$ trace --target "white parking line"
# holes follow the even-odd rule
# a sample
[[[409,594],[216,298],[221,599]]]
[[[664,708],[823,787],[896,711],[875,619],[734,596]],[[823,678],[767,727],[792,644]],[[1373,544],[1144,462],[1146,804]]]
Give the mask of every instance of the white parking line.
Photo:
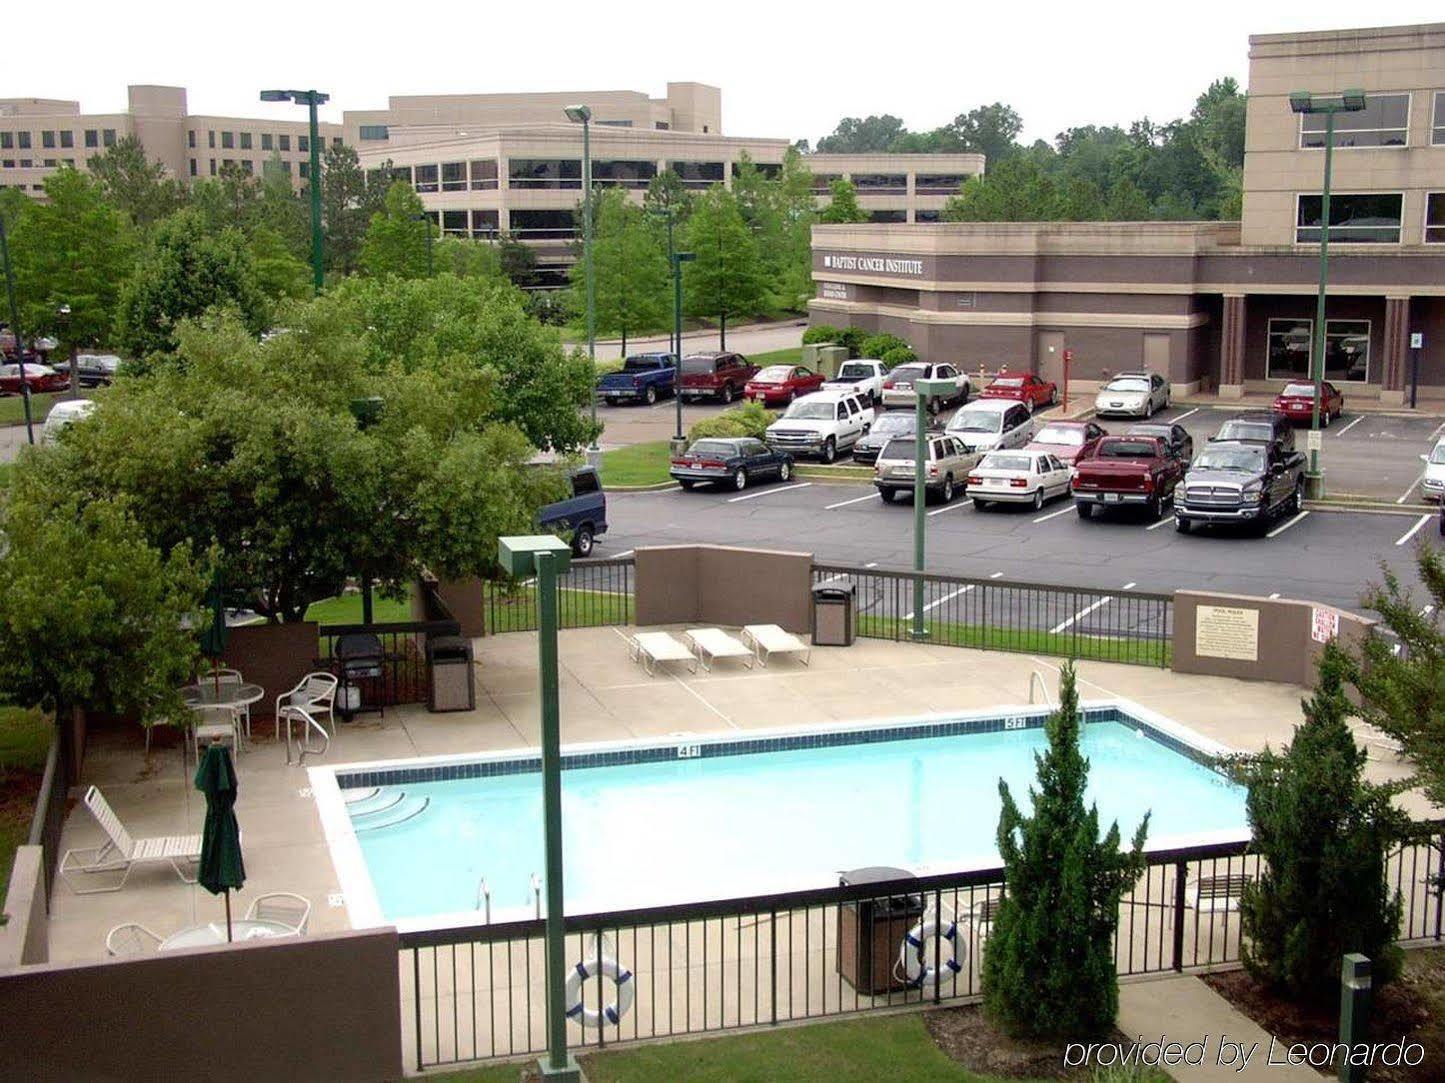
[[[1360,415],[1340,429],[1334,435],[1337,437],[1345,435],[1348,431],[1364,419],[1364,415]]]
[[[1131,581],[1131,582],[1125,584],[1122,589],[1127,591],[1132,589],[1136,586],[1136,582]]]
[[[1411,494],[1424,478],[1423,471],[1411,484],[1400,497],[1396,498],[1395,504],[1403,504],[1409,498]]]
[[[996,579],[1001,578],[1005,573],[1001,571],[996,571],[990,575],[990,579]]]
[[[634,554],[635,550],[631,549],[628,549],[612,557],[612,559],[621,560]]]
[[[1156,522],[1146,527],[1146,530],[1152,531],[1153,530],[1158,529],[1174,521],[1173,516],[1166,516],[1161,518]]]
[[[869,562],[865,564],[865,568],[871,568],[876,567],[878,562]]]
[[[1395,542],[1395,546],[1403,546],[1423,527],[1434,517],[1430,514],[1425,514],[1420,516],[1413,526]]]
[[[967,593],[974,589],[974,585],[968,585],[931,602],[924,605],[923,610],[925,614],[952,599]],[[902,620],[911,620],[913,616],[913,612],[911,610],[903,616]]]
[[[868,495],[828,505],[823,510],[832,510],[865,501],[879,499],[878,494],[874,493]]]
[[[926,513],[927,517],[932,517],[961,508],[970,506],[971,502],[969,499],[961,497],[948,505]]]
[[[799,489],[811,486],[812,482],[805,482],[778,488],[774,488],[727,499],[729,503],[750,500],[756,498]]]
[[[1278,599],[1280,596],[1280,592],[1273,592],[1267,597],[1271,600]]]
[[[1034,518],[1032,522],[1036,524],[1064,515],[1074,511],[1074,507],[1072,504],[1060,510]]]
[[[1109,603],[1111,599],[1106,597],[1082,609],[1069,618],[1063,621],[1051,629],[1051,634],[1057,634],[1065,630],[1084,617]]]
[[[1273,538],[1287,530],[1301,521],[1309,515],[1310,511],[1302,511],[1286,522],[1270,531],[1266,533],[1266,538]]]
[[[1168,421],[1171,424],[1178,423],[1198,412],[1202,408],[1196,407]]]

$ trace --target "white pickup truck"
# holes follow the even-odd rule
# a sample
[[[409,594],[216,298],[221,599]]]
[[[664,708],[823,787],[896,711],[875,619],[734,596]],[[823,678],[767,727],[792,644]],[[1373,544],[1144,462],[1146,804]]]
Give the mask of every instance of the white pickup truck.
[[[799,456],[816,456],[826,463],[833,463],[840,452],[853,446],[870,428],[874,418],[874,408],[851,390],[824,390],[799,398],[790,405],[784,415],[766,429],[765,440],[770,447]]]
[[[854,391],[866,404],[876,405],[881,401],[883,385],[888,369],[882,361],[870,359],[855,359],[843,363],[836,376],[824,382],[822,390]]]

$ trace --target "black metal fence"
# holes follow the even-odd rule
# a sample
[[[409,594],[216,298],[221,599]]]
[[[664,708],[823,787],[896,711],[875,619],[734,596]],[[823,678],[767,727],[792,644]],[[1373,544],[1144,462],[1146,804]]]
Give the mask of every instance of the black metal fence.
[[[585,1011],[601,1013],[598,1026],[569,1023],[569,1042],[577,1047],[773,1024],[917,1004],[967,1000],[980,995],[980,965],[1003,886],[1002,867],[971,872],[702,903],[571,917],[566,920],[569,963],[608,958],[627,971],[632,1001],[613,1018],[607,1007],[622,1006],[617,984],[590,965],[580,991]],[[418,1068],[541,1052],[545,1047],[544,922],[529,920],[401,934],[401,965],[408,1054]],[[1114,955],[1121,976],[1209,968],[1238,961],[1240,944],[1239,891],[1260,873],[1260,859],[1240,843],[1153,852],[1143,875],[1121,903]],[[1445,836],[1437,827],[1434,835],[1390,854],[1386,875],[1404,900],[1401,941],[1441,940],[1440,875],[1445,869]],[[925,979],[911,981],[906,937],[927,919],[947,936],[926,936],[910,963]]]
[[[634,564],[632,558],[611,558],[597,560],[573,561],[558,580],[558,611],[560,628],[572,628],[625,625],[632,623],[634,611]],[[538,627],[535,582],[529,579],[483,582],[483,615],[487,634],[534,630]]]
[[[1072,587],[927,573],[923,574],[923,618],[931,642],[946,645],[1168,667],[1171,660],[1173,596],[1143,592]],[[908,639],[914,622],[915,584],[918,578],[914,573],[815,563],[813,571],[814,586],[827,581],[848,581],[856,587],[858,634],[869,637],[898,640]]]
[[[27,841],[29,845],[42,847],[43,855],[42,864],[45,881],[45,894],[48,910],[52,886],[59,860],[61,834],[65,817],[69,785],[66,775],[66,752],[62,745],[71,739],[69,726],[58,725],[49,749]]]
[[[461,631],[456,621],[443,620],[321,626],[318,634],[320,655],[315,664],[341,677],[341,660],[336,657],[336,644],[341,637],[352,635],[376,636],[380,649],[380,657],[374,674],[362,677],[350,676],[347,681],[360,689],[362,703],[372,707],[426,702],[430,685],[430,672],[425,645],[429,636],[456,636]]]

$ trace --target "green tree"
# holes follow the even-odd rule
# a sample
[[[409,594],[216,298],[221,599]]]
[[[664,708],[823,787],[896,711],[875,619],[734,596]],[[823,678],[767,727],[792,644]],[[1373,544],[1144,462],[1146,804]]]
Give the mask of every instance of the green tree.
[[[1401,960],[1396,941],[1403,907],[1398,893],[1388,885],[1385,855],[1409,831],[1409,820],[1391,801],[1399,787],[1373,785],[1363,779],[1368,755],[1356,745],[1346,720],[1351,711],[1343,686],[1349,664],[1333,642],[1320,654],[1317,689],[1303,705],[1305,719],[1281,754],[1269,750],[1235,764],[1235,775],[1248,787],[1247,808],[1255,850],[1261,857],[1259,878],[1246,884],[1240,903],[1243,963],[1254,977],[1293,999],[1328,1003],[1337,997],[1340,960],[1344,953],[1360,952],[1372,959],[1372,975],[1377,987],[1397,977]]]
[[[941,217],[947,221],[1044,221],[1054,219],[1059,205],[1056,185],[1032,156],[1020,155],[1004,161],[984,175],[967,178],[958,194],[947,199]]]
[[[1084,805],[1089,763],[1080,751],[1081,725],[1074,668],[1071,662],[1061,668],[1059,708],[1045,721],[1048,749],[1035,755],[1039,785],[1030,788],[1032,815],[1023,815],[1004,781],[998,784],[1003,805],[998,828],[998,842],[1005,869],[1005,889],[983,959],[985,1010],[1010,1033],[1029,1037],[1086,1038],[1107,1033],[1117,1015],[1118,993],[1113,943],[1121,897],[1143,872],[1148,815],[1138,827],[1128,851],[1121,851],[1117,822],[1100,838],[1097,807]]]
[[[949,149],[986,155],[986,168],[992,168],[1014,154],[1018,148],[1016,141],[1023,128],[1022,118],[1011,106],[997,102],[989,105],[980,106],[956,116],[947,129],[957,139],[957,146]]]
[[[643,208],[649,220],[665,221],[672,216],[675,230],[684,228],[691,213],[695,197],[675,171],[667,169],[652,178],[644,195]]]
[[[718,318],[720,331],[720,348],[726,349],[726,329],[728,316],[751,315],[761,310],[765,300],[767,283],[755,240],[748,228],[731,193],[720,185],[714,185],[696,202],[686,227],[686,247],[696,255],[684,272],[684,297],[686,310],[692,315]]]
[[[537,260],[535,250],[530,246],[518,240],[509,233],[500,235],[497,244],[497,249],[500,267],[503,273],[514,286],[525,289],[533,285],[536,277]]]
[[[792,311],[805,311],[809,299],[813,296],[811,227],[819,218],[813,193],[813,176],[797,149],[790,148],[785,153],[781,169],[773,182],[778,234],[769,243],[777,252],[774,291],[778,307]]]
[[[907,132],[902,120],[897,116],[885,115],[871,115],[865,118],[848,117],[840,120],[833,133],[818,140],[816,153],[879,153],[888,151],[896,139]]]
[[[489,242],[458,237],[443,237],[435,240],[433,257],[436,273],[448,273],[461,278],[476,277],[505,278],[502,268],[499,246]]]
[[[394,275],[404,278],[419,278],[428,275],[426,238],[429,230],[435,236],[436,226],[425,214],[424,205],[410,185],[397,181],[387,188],[383,208],[372,215],[361,244],[359,265],[366,274],[375,277]]]
[[[1151,209],[1148,200],[1133,182],[1126,178],[1119,181],[1109,190],[1103,218],[1112,221],[1130,221],[1145,220],[1149,218]]]
[[[273,302],[285,298],[302,299],[313,289],[311,268],[289,250],[281,234],[267,226],[258,226],[252,232],[247,246],[254,273],[254,280],[261,292]]]
[[[373,180],[361,167],[356,151],[348,145],[331,145],[326,150],[322,174],[322,215],[324,235],[324,251],[328,270],[344,275],[359,270],[363,241],[369,224],[375,214],[383,210],[388,184],[380,178],[389,175],[389,169],[382,169]]]
[[[839,177],[830,182],[830,202],[817,217],[819,221],[826,224],[856,223],[869,221],[868,213],[861,208],[857,200],[857,191],[850,179]]]
[[[149,161],[139,140],[136,136],[127,136],[100,154],[89,158],[86,165],[113,205],[128,215],[136,225],[146,229],[186,205],[188,198],[186,186],[180,181],[169,176],[165,167],[159,160]]]
[[[600,190],[593,201],[594,224],[592,248],[592,272],[596,326],[599,335],[620,335],[622,352],[626,353],[628,336],[665,326],[670,308],[670,280],[665,251],[655,231],[645,220],[642,208],[632,203],[622,189],[612,188]],[[574,315],[584,314],[587,278],[585,261],[579,257],[572,267],[569,305]]]

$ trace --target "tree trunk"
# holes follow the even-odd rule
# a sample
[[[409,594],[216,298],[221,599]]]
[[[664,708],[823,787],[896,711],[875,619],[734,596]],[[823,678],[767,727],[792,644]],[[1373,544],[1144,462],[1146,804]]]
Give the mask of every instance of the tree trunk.
[[[720,317],[720,343],[719,348],[722,352],[726,350],[726,340],[727,314],[725,310]]]

